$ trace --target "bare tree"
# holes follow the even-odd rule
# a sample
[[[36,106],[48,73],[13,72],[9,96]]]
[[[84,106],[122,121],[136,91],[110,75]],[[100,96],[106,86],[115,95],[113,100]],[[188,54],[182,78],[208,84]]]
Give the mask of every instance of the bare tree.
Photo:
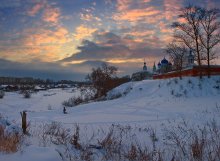
[[[184,43],[187,47],[196,52],[197,62],[200,67],[201,67],[202,53],[202,49],[203,49],[200,41],[201,27],[200,28],[202,17],[201,13],[201,8],[194,6],[188,5],[190,6],[184,7],[186,8],[181,9],[181,14],[179,14],[178,18],[183,20],[180,22],[174,22],[172,25],[172,26],[175,30],[174,37],[178,42]]]
[[[87,76],[87,79],[92,82],[92,83],[95,89],[96,87],[97,92],[96,96],[97,98],[107,94],[106,93],[113,88],[113,79],[117,77],[116,76],[117,68],[113,66],[109,66],[108,64],[104,63],[101,66],[95,69],[95,68],[92,69],[92,73]]]
[[[216,54],[213,50],[213,49],[216,45],[220,43],[220,25],[219,16],[220,10],[218,9],[210,9],[210,10],[202,8],[200,13],[201,13],[202,20],[201,22],[201,26],[203,30],[203,34],[200,35],[200,40],[205,50],[207,63],[208,67],[208,76],[210,79],[210,61],[216,58]]]
[[[186,46],[183,44],[178,44],[174,42],[170,43],[169,43],[166,48],[165,51],[169,56],[173,64],[173,67],[179,72],[180,78],[181,79],[182,79],[182,75],[181,74],[183,66],[185,55],[186,57],[187,50]]]

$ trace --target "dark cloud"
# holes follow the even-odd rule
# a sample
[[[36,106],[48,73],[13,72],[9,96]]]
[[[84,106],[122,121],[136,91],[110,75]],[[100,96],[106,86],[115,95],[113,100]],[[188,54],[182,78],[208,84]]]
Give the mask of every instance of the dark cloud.
[[[122,43],[122,41],[121,37],[117,35],[112,32],[104,32],[102,33],[101,31],[101,33],[98,31],[94,33],[94,40],[95,42],[99,42],[103,44],[118,44]]]
[[[61,79],[75,80],[80,81],[85,80],[86,75],[91,72],[92,68],[96,68],[100,66],[101,66],[102,63],[107,63],[103,61],[87,61],[77,64],[71,64],[64,66],[60,65],[59,62],[49,63],[47,63],[36,60],[30,63],[20,63],[7,60],[3,59],[0,59],[0,77],[2,76],[23,77],[30,77],[46,79],[49,78],[55,80],[63,80]],[[116,64],[108,63],[109,65],[113,65],[117,67],[118,67],[120,72],[123,71],[122,73],[119,73],[119,76],[127,74],[131,74],[131,70],[132,72],[136,70],[133,66],[138,66],[142,69],[142,64],[134,63],[128,63]]]
[[[45,79],[62,80],[64,79],[69,80],[81,81],[85,80],[86,75],[91,72],[92,68],[96,68],[100,66],[101,66],[102,63],[106,63],[103,61],[86,61],[82,63],[78,64],[70,64],[65,66],[61,66],[58,62],[53,63],[49,63],[41,62],[37,60],[33,62],[29,63],[20,63],[7,60],[3,59],[0,59],[0,77],[2,76],[23,77],[31,77]],[[134,72],[142,69],[142,64],[137,62],[134,62],[130,63],[122,63],[118,64],[110,63],[107,64],[112,65],[118,67],[118,76],[131,75],[133,71]]]
[[[135,42],[134,38],[130,37],[121,37],[113,33],[109,32],[104,32],[106,33],[95,33],[93,41],[87,40],[83,40],[81,45],[76,48],[80,51],[76,53],[75,53],[71,56],[60,61],[63,62],[70,62],[76,60],[102,60],[121,59],[140,58],[149,57],[147,56],[155,57],[159,57],[163,55],[162,51],[163,50],[158,47],[159,48],[150,48],[147,41],[149,41],[149,44],[153,42],[149,40],[146,40],[146,42],[139,43]],[[154,38],[156,39],[150,39],[154,41],[156,42],[154,43],[159,43],[159,39]]]
[[[94,42],[88,40],[84,40],[81,46],[78,47],[78,50],[80,50],[80,52],[73,54],[73,55],[62,60],[64,62],[69,62],[75,60],[98,60],[116,58],[125,58],[132,54],[131,53],[130,49],[126,46],[122,44],[113,45],[109,46],[105,45],[97,44]]]
[[[32,77],[45,79],[48,78],[56,80],[68,79],[73,80],[84,80],[86,74],[82,72],[76,72],[75,73],[74,68],[78,68],[82,67],[80,65],[74,66],[68,66],[64,67],[56,63],[45,63],[38,61],[33,62],[29,63],[21,63],[0,59],[0,65],[1,63],[0,70],[0,76],[4,76],[23,77]]]

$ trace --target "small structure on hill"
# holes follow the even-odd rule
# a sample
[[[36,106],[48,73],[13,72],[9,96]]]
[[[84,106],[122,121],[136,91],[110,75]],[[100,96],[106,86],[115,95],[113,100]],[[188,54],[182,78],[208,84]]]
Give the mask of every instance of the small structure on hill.
[[[143,69],[140,71],[133,73],[131,78],[133,82],[134,81],[139,81],[147,79],[152,79],[153,74],[152,73],[148,71],[145,59],[144,62]]]

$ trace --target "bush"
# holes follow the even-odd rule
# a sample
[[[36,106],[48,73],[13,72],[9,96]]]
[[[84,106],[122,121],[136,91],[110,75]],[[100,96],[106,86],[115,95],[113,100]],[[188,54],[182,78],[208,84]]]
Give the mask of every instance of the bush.
[[[95,100],[95,96],[96,90],[94,88],[88,87],[83,87],[83,86],[79,88],[80,90],[80,94],[79,96],[75,96],[70,98],[62,103],[63,106],[69,107],[73,107],[83,103],[87,103],[91,101]]]
[[[84,99],[80,96],[76,97],[69,98],[66,102],[65,100],[62,104],[62,105],[68,107],[73,107],[78,105],[84,102],[88,102],[84,100],[86,99]]]
[[[29,91],[23,91],[23,94],[24,98],[31,98],[31,92]]]
[[[192,84],[192,82],[189,78],[188,83],[188,84]]]
[[[175,84],[178,84],[178,79],[176,77],[174,80]]]
[[[167,85],[168,87],[171,83],[170,79],[167,83]]]
[[[4,91],[1,90],[0,93],[0,99],[2,99],[3,98],[5,94]]]

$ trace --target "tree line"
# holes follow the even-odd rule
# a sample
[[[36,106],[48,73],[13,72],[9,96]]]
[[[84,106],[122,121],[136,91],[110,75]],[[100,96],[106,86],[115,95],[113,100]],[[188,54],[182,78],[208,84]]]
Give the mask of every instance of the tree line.
[[[190,49],[195,55],[195,59],[199,68],[203,65],[208,65],[208,77],[210,77],[210,67],[212,60],[217,59],[217,52],[215,52],[215,48],[220,42],[220,10],[216,8],[209,9],[196,6],[188,5],[180,10],[180,14],[178,16],[178,20],[172,23],[171,27],[174,29],[173,38],[172,42],[166,46],[165,51],[170,57],[171,61],[174,63],[174,67],[181,73],[183,65],[184,58]],[[200,78],[202,75],[200,72]]]

